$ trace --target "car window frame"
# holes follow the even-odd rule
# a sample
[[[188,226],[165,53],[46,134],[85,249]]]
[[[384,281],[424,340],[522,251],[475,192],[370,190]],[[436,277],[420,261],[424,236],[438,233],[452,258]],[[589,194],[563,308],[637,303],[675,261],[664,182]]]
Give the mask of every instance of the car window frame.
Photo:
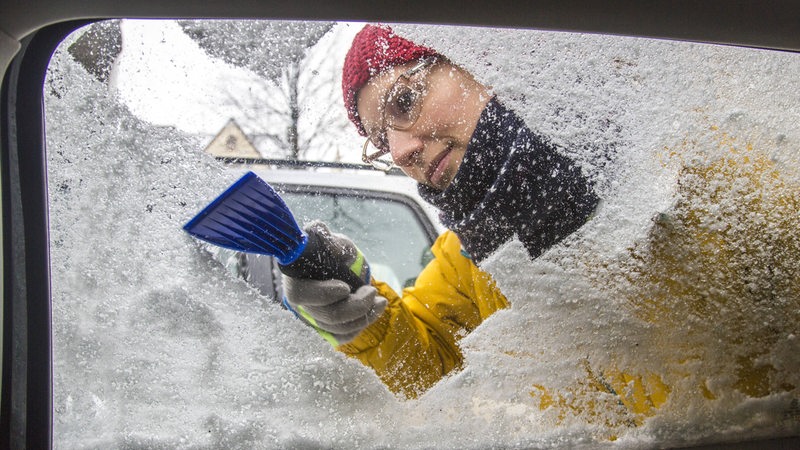
[[[0,93],[1,140],[0,177],[2,181],[3,233],[3,332],[2,393],[0,412],[0,448],[50,448],[52,441],[52,354],[49,229],[43,87],[50,59],[58,46],[73,31],[93,21],[81,20],[58,23],[44,28],[22,40],[20,49],[5,72]]]

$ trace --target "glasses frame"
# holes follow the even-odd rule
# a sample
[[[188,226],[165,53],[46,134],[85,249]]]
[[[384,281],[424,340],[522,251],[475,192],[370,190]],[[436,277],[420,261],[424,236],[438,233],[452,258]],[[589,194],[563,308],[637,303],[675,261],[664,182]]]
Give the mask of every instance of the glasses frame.
[[[412,67],[401,73],[386,92],[382,102],[381,121],[381,125],[378,129],[380,135],[385,135],[387,126],[386,113],[386,106],[388,102],[390,94],[395,91],[396,87],[401,80],[410,80],[411,77],[424,70],[431,67],[438,62],[438,58],[434,57],[422,58]],[[362,162],[369,164],[378,169],[384,171],[390,171],[394,166],[394,162],[385,160],[380,158],[390,153],[388,146],[386,148],[376,145],[373,139],[374,135],[367,138],[362,147]],[[400,127],[393,124],[388,124],[389,127],[396,130],[406,130],[412,127],[419,118],[418,112],[406,126]],[[371,143],[377,150],[368,155],[368,148]]]

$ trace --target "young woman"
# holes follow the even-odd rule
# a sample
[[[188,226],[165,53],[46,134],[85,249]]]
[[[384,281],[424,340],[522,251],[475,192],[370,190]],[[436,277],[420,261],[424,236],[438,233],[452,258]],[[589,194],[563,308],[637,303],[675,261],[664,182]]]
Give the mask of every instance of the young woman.
[[[424,198],[439,208],[443,222],[450,229],[438,238],[432,249],[435,258],[418,277],[414,286],[397,294],[378,281],[352,294],[337,281],[286,280],[287,307],[305,312],[306,319],[330,334],[340,350],[373,368],[390,389],[413,398],[463,363],[457,341],[497,310],[508,307],[508,302],[488,275],[475,266],[514,236],[518,236],[533,259],[587,222],[599,200],[577,166],[529,130],[519,117],[492,96],[490,89],[477,81],[473,76],[433,50],[415,44],[392,33],[388,27],[367,25],[355,38],[343,66],[343,98],[349,116],[361,134],[367,137],[363,150],[363,161],[382,166],[396,165],[417,182]]]

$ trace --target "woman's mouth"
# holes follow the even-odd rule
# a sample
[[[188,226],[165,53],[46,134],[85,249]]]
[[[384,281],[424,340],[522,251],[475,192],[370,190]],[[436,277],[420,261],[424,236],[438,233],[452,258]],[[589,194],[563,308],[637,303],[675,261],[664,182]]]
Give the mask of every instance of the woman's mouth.
[[[449,157],[453,149],[452,144],[448,143],[447,147],[432,160],[427,170],[426,177],[428,180],[428,184],[434,187],[440,187],[443,177],[447,171],[449,166]]]

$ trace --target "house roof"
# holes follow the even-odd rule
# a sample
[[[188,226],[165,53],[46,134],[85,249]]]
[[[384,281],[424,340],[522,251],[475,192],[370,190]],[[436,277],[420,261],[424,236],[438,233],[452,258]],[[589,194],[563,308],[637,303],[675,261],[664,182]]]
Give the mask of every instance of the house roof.
[[[252,158],[260,158],[261,155],[234,119],[230,119],[227,123],[207,146],[205,152],[217,157]]]

